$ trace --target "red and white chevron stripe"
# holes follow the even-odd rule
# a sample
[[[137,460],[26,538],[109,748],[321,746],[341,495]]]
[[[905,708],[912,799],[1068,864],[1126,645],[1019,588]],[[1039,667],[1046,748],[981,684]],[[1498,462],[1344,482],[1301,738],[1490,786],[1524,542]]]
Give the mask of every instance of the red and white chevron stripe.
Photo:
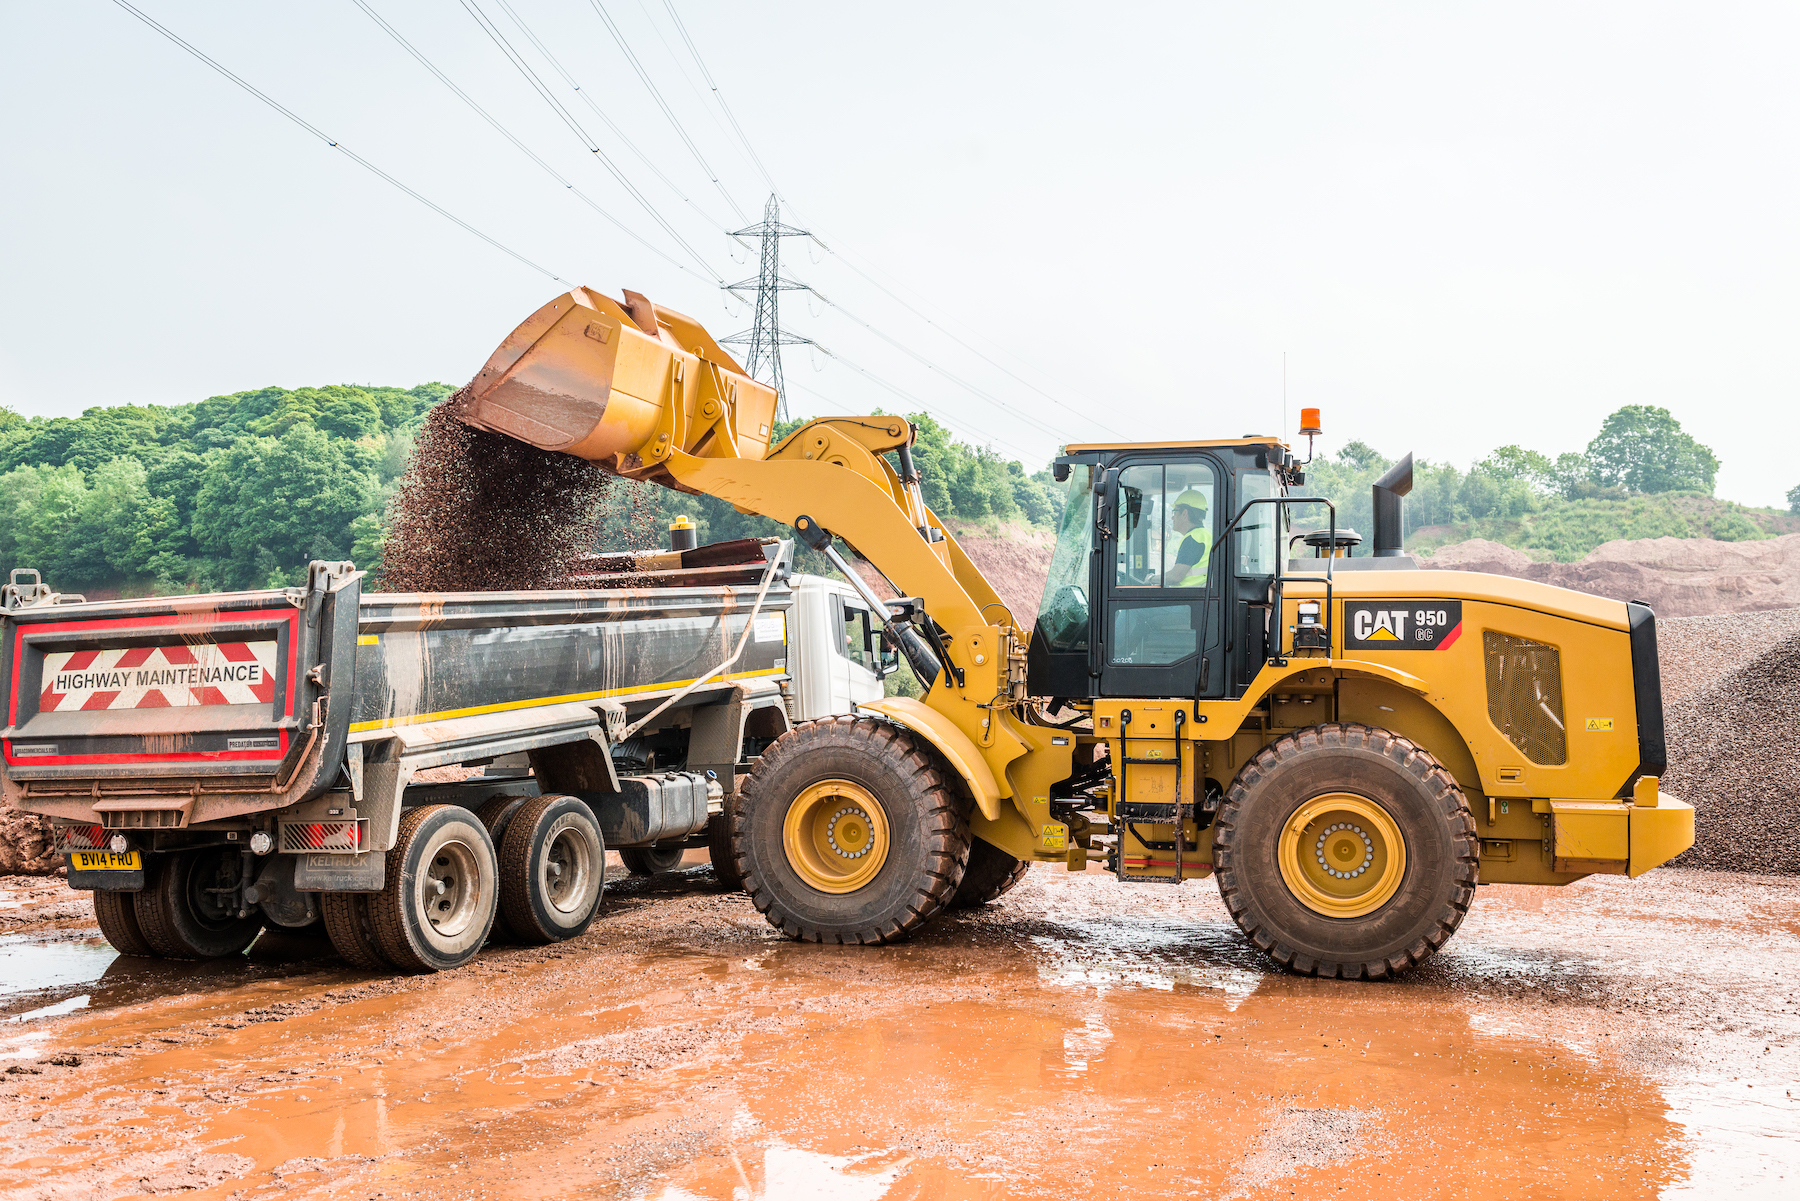
[[[55,712],[222,705],[270,704],[274,696],[277,642],[271,641],[187,644],[46,654],[39,712]]]

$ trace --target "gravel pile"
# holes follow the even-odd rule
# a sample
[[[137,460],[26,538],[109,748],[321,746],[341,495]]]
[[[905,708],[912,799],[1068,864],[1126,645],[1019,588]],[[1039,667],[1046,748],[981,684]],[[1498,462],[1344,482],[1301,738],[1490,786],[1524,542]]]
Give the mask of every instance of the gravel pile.
[[[1782,639],[1800,632],[1800,607],[1758,612],[1658,619],[1657,630],[1664,705],[1669,706],[1696,690],[1751,662]]]
[[[1696,807],[1696,845],[1672,862],[1677,866],[1786,875],[1800,874],[1800,633],[1792,633],[1744,665],[1703,684],[1665,708],[1670,765],[1662,781],[1668,792]]]
[[[428,415],[393,501],[384,552],[383,588],[387,591],[434,592],[541,589],[554,585],[572,560],[595,550],[598,512],[610,479],[598,466],[568,455],[541,450],[506,436],[469,427],[456,419],[465,392],[459,392]]]

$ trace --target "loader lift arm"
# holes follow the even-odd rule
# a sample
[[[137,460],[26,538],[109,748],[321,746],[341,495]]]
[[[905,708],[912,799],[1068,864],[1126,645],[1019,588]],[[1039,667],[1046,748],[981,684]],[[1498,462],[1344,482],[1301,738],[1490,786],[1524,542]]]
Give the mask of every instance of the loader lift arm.
[[[1049,813],[1050,786],[1071,775],[1071,741],[1030,720],[1023,692],[1026,632],[922,497],[910,453],[916,431],[896,416],[845,416],[816,419],[773,446],[774,390],[750,378],[697,322],[628,291],[623,302],[579,287],[539,308],[497,349],[457,403],[464,422],[596,462],[615,474],[720,498],[740,509],[791,525],[816,546],[841,536],[908,596],[920,599],[929,620],[895,631],[911,661],[925,652],[921,635],[939,643],[929,651],[950,669],[941,673],[915,661],[939,681],[921,702],[895,698],[869,706],[924,738],[957,770],[975,805],[974,833],[1020,859],[1063,857],[1068,830]],[[892,451],[901,463],[898,473],[885,457]]]

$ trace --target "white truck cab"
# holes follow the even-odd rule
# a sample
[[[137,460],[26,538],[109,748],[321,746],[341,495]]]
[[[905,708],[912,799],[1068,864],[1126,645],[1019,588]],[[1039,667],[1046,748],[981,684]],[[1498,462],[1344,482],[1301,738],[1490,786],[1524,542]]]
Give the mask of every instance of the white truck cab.
[[[858,706],[883,697],[883,678],[898,668],[894,652],[883,652],[877,633],[879,626],[865,603],[847,583],[799,573],[789,580],[794,597],[791,609],[787,668],[793,681],[794,719],[801,721],[854,712]]]

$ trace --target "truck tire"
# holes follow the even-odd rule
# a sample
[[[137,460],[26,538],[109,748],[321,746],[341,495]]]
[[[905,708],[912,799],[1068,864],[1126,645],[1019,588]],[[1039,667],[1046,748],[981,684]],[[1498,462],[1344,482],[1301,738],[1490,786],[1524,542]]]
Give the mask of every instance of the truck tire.
[[[680,845],[618,848],[618,853],[623,865],[632,877],[649,877],[678,870],[685,855],[685,847]]]
[[[943,908],[963,878],[970,852],[967,798],[948,781],[930,744],[898,726],[867,718],[840,717],[803,724],[785,734],[764,753],[742,791],[734,822],[737,867],[754,905],[772,925],[794,939],[851,944],[884,944],[909,938]]]
[[[402,972],[417,973],[450,970],[471,960],[485,943],[497,912],[498,886],[495,851],[484,826],[469,809],[450,805],[425,805],[402,813],[395,845],[387,854],[385,888],[369,897],[371,924],[383,957]]]
[[[529,800],[517,810],[506,831],[500,850],[501,909],[508,925],[521,942],[540,945],[575,937],[586,931],[597,914],[603,897],[605,852],[603,835],[587,803],[572,796],[540,796]]]
[[[979,838],[974,838],[966,871],[960,884],[948,903],[950,908],[961,909],[974,908],[994,901],[1017,885],[1029,870],[1029,862],[1018,859]]]
[[[1233,782],[1218,813],[1214,846],[1215,870],[1222,899],[1234,920],[1252,943],[1282,967],[1303,975],[1377,979],[1395,975],[1423,962],[1449,939],[1467,914],[1477,876],[1478,842],[1469,803],[1451,775],[1427,751],[1388,730],[1334,722],[1296,732],[1271,743],[1246,764]]]
[[[708,821],[707,832],[709,859],[720,886],[728,892],[742,891],[744,884],[737,867],[735,842],[732,836],[735,804],[735,796],[728,796],[725,801],[725,811],[711,816]]]
[[[488,799],[476,809],[477,816],[487,830],[498,857],[509,825],[513,817],[529,798],[524,796],[499,795]],[[506,919],[504,904],[497,911],[494,924],[489,936],[489,942],[516,942],[519,938]]]
[[[133,910],[142,935],[156,954],[166,958],[192,960],[223,957],[241,953],[253,942],[264,926],[260,914],[239,919],[235,909],[226,909],[209,889],[234,884],[241,853],[237,848],[207,847],[156,857],[163,861],[147,873],[146,888],[134,894]]]
[[[140,957],[156,957],[156,951],[145,937],[136,915],[134,893],[96,889],[92,894],[98,924],[109,944],[122,955]]]
[[[327,892],[320,894],[320,907],[328,935],[339,956],[354,966],[370,971],[389,972],[393,966],[383,956],[374,934],[369,907],[370,893]]]

